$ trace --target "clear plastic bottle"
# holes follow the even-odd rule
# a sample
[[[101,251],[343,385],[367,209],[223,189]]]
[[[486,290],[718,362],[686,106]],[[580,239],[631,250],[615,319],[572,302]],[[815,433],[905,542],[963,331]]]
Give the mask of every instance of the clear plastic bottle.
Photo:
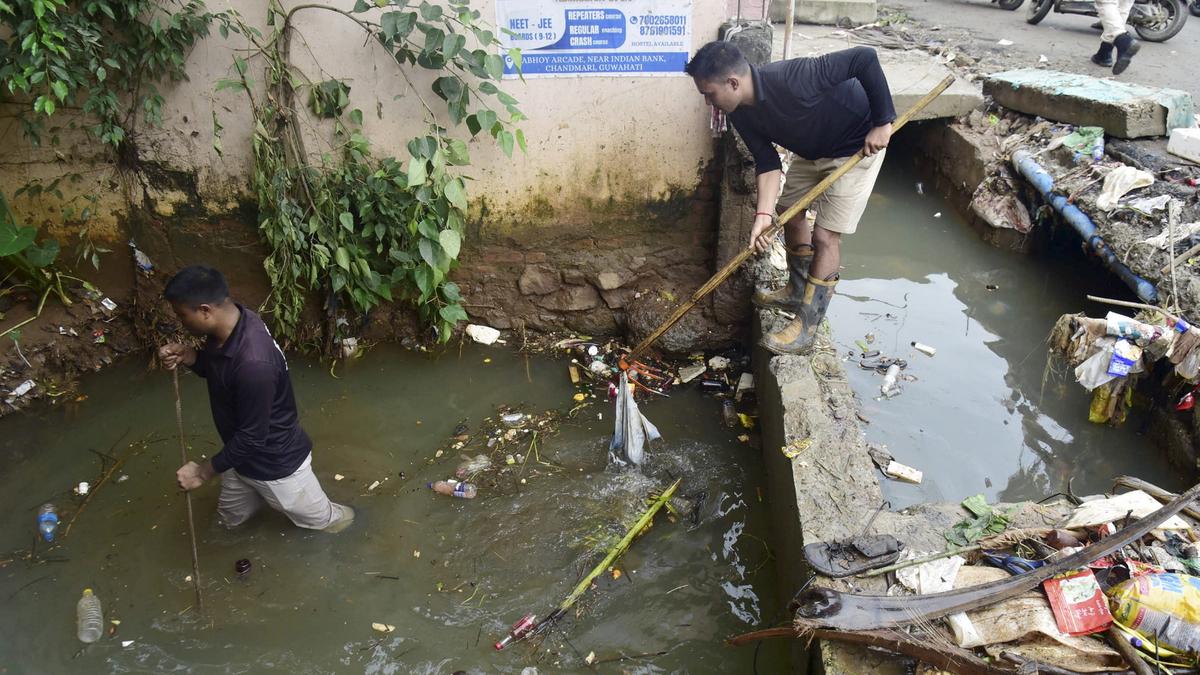
[[[440,494],[446,495],[458,498],[469,499],[475,498],[477,494],[477,488],[473,484],[462,481],[451,480],[441,480],[428,484],[428,487]]]
[[[722,417],[724,422],[727,427],[733,428],[737,426],[739,421],[734,401],[730,399],[725,399],[722,403]]]
[[[47,503],[40,507],[38,515],[38,528],[44,539],[48,542],[53,541],[59,522],[57,511],[53,504]]]
[[[102,607],[99,598],[94,595],[92,589],[85,588],[81,597],[77,604],[77,634],[80,641],[86,643],[96,642],[101,636],[103,629]]]

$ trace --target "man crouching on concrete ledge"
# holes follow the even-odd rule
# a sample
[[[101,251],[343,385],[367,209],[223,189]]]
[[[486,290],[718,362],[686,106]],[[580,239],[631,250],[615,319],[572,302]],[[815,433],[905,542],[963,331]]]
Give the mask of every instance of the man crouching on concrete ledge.
[[[753,247],[764,254],[772,243],[761,235],[772,223],[777,212],[782,213],[859,150],[868,155],[813,202],[816,226],[810,229],[804,210],[784,225],[789,274],[787,286],[774,292],[756,291],[754,304],[797,313],[797,319],[777,332],[766,335],[761,344],[776,354],[804,353],[810,350],[839,278],[841,235],[853,233],[866,207],[890,139],[895,112],[888,85],[874,49],[859,47],[810,58],[797,58],[756,67],[750,65],[735,45],[717,40],[704,45],[684,68],[708,103],[725,112],[754,157],[757,173],[757,209],[750,236]],[[773,143],[795,152],[781,195],[781,162]]]
[[[164,294],[185,329],[193,335],[207,337],[200,351],[176,342],[162,346],[158,354],[167,368],[173,370],[181,363],[206,380],[213,419],[224,446],[212,459],[201,464],[190,462],[178,469],[176,476],[181,489],[197,489],[220,473],[222,482],[217,511],[223,525],[233,528],[245,522],[265,503],[286,515],[298,527],[334,532],[344,530],[355,518],[352,508],[330,502],[311,468],[311,441],[301,427],[285,357],[258,314],[231,300],[224,276],[213,268],[197,265],[184,268],[167,283]]]

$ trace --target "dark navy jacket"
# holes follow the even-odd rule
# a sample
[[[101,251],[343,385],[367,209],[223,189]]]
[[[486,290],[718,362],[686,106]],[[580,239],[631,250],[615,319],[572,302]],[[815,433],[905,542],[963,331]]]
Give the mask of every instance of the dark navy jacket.
[[[225,447],[211,459],[215,471],[222,472],[232,468],[245,477],[258,480],[275,480],[289,476],[300,466],[311,451],[312,443],[299,424],[298,413],[285,357],[258,314],[238,304],[240,319],[225,344],[218,348],[210,336],[191,369],[207,381],[213,419]]]
[[[741,105],[728,116],[754,157],[758,174],[781,169],[780,159],[771,144],[775,143],[808,160],[848,157],[863,147],[866,135],[872,128],[894,121],[896,115],[886,80],[875,51],[868,47],[856,47],[816,57],[799,58],[775,62],[758,67],[751,66],[755,100],[754,105]]]

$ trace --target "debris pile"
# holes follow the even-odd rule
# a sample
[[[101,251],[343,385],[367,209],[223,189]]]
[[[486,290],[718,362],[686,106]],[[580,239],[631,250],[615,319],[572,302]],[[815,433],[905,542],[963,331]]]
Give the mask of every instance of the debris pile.
[[[1154,369],[1157,362],[1166,360],[1174,377],[1179,396],[1176,410],[1190,410],[1194,405],[1197,384],[1200,380],[1200,331],[1182,318],[1159,312],[1157,318],[1144,320],[1109,311],[1105,318],[1091,318],[1082,314],[1062,315],[1050,335],[1051,353],[1066,361],[1080,385],[1094,393],[1088,416],[1092,422],[1119,425],[1125,421],[1136,381]]]
[[[803,589],[791,606],[796,614],[794,635],[872,644],[954,672],[985,673],[1050,672],[1105,672],[1133,667],[1136,672],[1161,672],[1200,666],[1200,576],[1200,513],[1188,506],[1200,493],[1200,484],[1179,497],[1136,478],[1122,477],[1116,481],[1123,493],[1057,501],[1047,506],[1028,504],[1006,507],[988,505],[980,494],[962,502],[967,517],[943,533],[949,545],[943,552],[924,553],[910,549],[893,535],[869,535],[870,522],[862,534],[845,540],[806,545],[805,555],[818,573],[815,587]],[[868,578],[887,574],[887,595],[852,593]],[[732,640],[736,644],[768,635],[752,633]],[[857,584],[834,581],[849,576],[861,577]]]

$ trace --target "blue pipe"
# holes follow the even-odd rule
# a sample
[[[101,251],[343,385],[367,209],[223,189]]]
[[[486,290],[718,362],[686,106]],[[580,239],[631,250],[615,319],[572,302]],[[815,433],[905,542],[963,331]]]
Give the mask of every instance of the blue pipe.
[[[1100,258],[1106,266],[1134,291],[1142,302],[1154,305],[1158,300],[1156,286],[1136,274],[1120,261],[1115,253],[1097,232],[1097,228],[1088,216],[1076,206],[1068,202],[1067,197],[1054,192],[1053,178],[1039,165],[1029,151],[1022,149],[1013,152],[1012,161],[1015,168],[1040,192],[1042,196],[1082,238],[1088,248]]]

